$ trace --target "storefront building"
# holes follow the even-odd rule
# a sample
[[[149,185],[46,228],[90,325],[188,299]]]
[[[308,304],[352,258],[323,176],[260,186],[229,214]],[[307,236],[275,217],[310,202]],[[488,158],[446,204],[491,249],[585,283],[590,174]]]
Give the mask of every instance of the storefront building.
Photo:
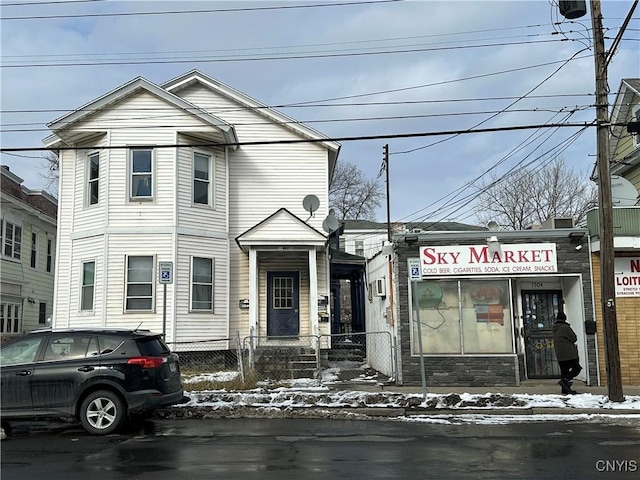
[[[565,312],[578,337],[577,345],[583,370],[577,379],[591,385],[599,384],[590,260],[587,229],[561,228],[518,231],[452,232],[432,232],[394,237],[395,248],[394,263],[397,298],[395,303],[399,382],[408,385],[420,385],[421,379],[420,362],[424,362],[427,386],[514,386],[526,379],[550,379],[561,377],[553,347],[552,328],[559,310]]]

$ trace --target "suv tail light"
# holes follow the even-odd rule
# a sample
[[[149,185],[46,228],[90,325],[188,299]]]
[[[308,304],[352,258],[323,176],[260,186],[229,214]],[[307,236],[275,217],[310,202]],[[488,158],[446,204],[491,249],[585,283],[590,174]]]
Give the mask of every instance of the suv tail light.
[[[143,356],[139,357],[133,357],[127,360],[127,364],[139,365],[143,368],[158,368],[167,360],[163,357],[158,357]]]

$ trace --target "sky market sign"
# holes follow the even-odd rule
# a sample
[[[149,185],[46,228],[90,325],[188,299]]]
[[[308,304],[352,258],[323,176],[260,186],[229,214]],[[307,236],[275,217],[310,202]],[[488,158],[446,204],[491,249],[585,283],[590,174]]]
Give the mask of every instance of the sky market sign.
[[[501,275],[557,273],[557,259],[555,243],[536,243],[534,244],[503,244],[491,249],[486,245],[442,246],[426,246],[420,247],[420,266],[422,276],[448,276],[497,274]]]

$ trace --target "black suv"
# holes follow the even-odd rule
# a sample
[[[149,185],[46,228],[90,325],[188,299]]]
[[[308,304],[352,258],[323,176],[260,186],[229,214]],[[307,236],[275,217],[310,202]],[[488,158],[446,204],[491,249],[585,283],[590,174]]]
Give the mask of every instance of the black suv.
[[[143,330],[99,329],[81,329],[53,330],[49,329],[36,331],[9,341],[0,347],[1,396],[0,413],[3,423],[7,418],[52,417],[72,417],[79,420],[88,432],[94,434],[108,434],[117,431],[130,415],[181,402],[183,397],[178,356],[170,351],[162,339],[162,335]]]

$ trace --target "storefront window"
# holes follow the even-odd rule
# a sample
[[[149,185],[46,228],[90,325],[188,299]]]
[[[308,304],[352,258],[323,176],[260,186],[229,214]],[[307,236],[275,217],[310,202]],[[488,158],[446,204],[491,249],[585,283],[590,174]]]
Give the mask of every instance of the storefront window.
[[[464,353],[512,353],[511,330],[511,314],[509,298],[509,286],[507,281],[494,281],[474,280],[474,281],[460,281],[461,303],[461,314],[463,329]]]
[[[412,296],[412,305],[416,301],[418,305],[413,307],[413,354],[420,353],[418,321],[422,335],[422,349],[425,354],[464,354],[512,353],[512,330],[509,294],[509,284],[507,280],[461,280],[443,281],[427,280],[411,284],[417,289]]]

